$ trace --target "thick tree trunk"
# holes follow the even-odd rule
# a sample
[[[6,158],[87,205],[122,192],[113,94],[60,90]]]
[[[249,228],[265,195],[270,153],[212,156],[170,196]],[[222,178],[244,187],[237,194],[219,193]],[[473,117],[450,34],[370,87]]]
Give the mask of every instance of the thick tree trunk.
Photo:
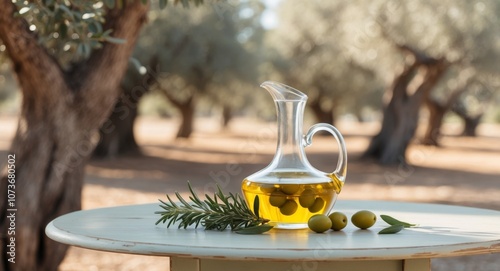
[[[414,122],[415,112],[417,104],[411,102],[411,109],[407,104],[410,100],[407,94],[407,89],[409,84],[417,72],[419,64],[415,62],[411,65],[405,67],[401,74],[394,79],[393,86],[391,90],[392,96],[389,102],[383,111],[383,117],[381,131],[374,137],[373,137],[367,150],[364,155],[366,157],[371,157],[378,160],[382,163],[396,163],[405,160],[405,151],[404,147],[412,136],[411,126],[410,122]]]
[[[416,62],[406,67],[400,75],[395,78],[392,89],[392,96],[388,105],[384,108],[382,126],[380,132],[372,139],[368,148],[363,156],[377,159],[380,163],[389,164],[406,163],[406,150],[411,140],[414,136],[418,124],[419,112],[421,106],[423,102],[428,96],[430,91],[441,77],[448,66],[447,62],[441,59],[432,64],[427,64],[425,76],[422,82],[412,95],[408,94],[408,86],[413,79],[417,71],[423,64]]]
[[[424,137],[421,144],[428,145],[438,146],[438,140],[440,136],[440,130],[445,115],[449,108],[430,98],[426,102],[427,107],[429,110],[429,116],[427,129],[425,133]]]
[[[94,157],[107,158],[112,158],[120,155],[129,154],[140,154],[140,150],[135,138],[133,129],[135,120],[138,114],[138,105],[139,99],[134,99],[130,100],[130,103],[125,102],[122,97],[120,97],[107,121],[104,124],[99,131],[100,139],[94,151]]]
[[[222,109],[222,125],[223,129],[227,128],[232,118],[232,110],[230,106],[224,105]]]
[[[179,103],[177,106],[181,114],[181,123],[178,131],[176,137],[179,138],[189,138],[193,131],[194,123],[195,108],[194,103],[194,99],[195,98],[191,97],[183,103]]]
[[[162,86],[160,81],[156,80],[158,89],[163,93],[166,98],[178,109],[181,115],[181,123],[177,133],[176,138],[189,138],[193,132],[195,111],[195,98],[193,94],[184,101],[180,101],[175,97],[166,89]]]
[[[477,132],[476,131],[484,114],[485,113],[481,113],[474,116],[469,115],[467,111],[464,106],[456,106],[452,108],[452,111],[458,115],[464,122],[464,127],[461,134],[463,136],[468,136],[473,137],[477,136]]]
[[[474,74],[473,70],[467,69],[460,71],[457,79],[458,83],[457,86],[451,93],[444,102],[440,102],[434,99],[429,95],[426,100],[426,104],[429,110],[429,116],[427,129],[422,142],[425,145],[429,145],[438,146],[439,144],[440,131],[443,121],[445,114],[451,109],[454,104],[456,104],[459,98],[467,89],[467,85]]]
[[[477,136],[477,128],[479,125],[483,114],[481,114],[474,117],[468,117],[464,118],[464,127],[462,132],[461,135],[464,136],[474,137]]]
[[[94,157],[104,157],[109,158],[126,154],[140,154],[140,149],[135,139],[134,130],[134,125],[138,112],[138,108],[140,100],[150,89],[152,85],[158,82],[158,77],[162,77],[158,70],[154,70],[155,66],[158,69],[158,65],[155,61],[158,59],[152,59],[146,74],[141,74],[134,65],[129,65],[125,75],[121,83],[121,94],[117,101],[111,114],[99,130],[100,138],[99,142],[96,147],[94,153]]]
[[[95,52],[88,61],[77,66],[73,73],[65,73],[55,60],[41,47],[23,19],[14,15],[16,9],[10,0],[2,0],[0,12],[0,39],[4,42],[18,78],[23,94],[23,99],[18,128],[9,153],[15,158],[15,177],[3,169],[1,178],[0,227],[2,231],[0,249],[0,270],[55,270],[64,257],[67,246],[52,241],[45,236],[44,229],[48,222],[58,216],[68,212],[80,209],[83,178],[85,161],[89,158],[97,141],[97,130],[111,110],[118,95],[118,86],[125,69],[136,38],[145,19],[147,7],[138,2],[127,4],[123,9],[110,11],[107,17],[106,29],[113,28],[113,36],[127,40],[125,45],[105,44],[101,50]],[[13,226],[10,217],[15,217],[15,231],[7,233],[3,230]],[[8,202],[4,196],[9,192],[15,194],[15,201]],[[10,244],[14,244],[15,254],[6,254],[12,250]]]

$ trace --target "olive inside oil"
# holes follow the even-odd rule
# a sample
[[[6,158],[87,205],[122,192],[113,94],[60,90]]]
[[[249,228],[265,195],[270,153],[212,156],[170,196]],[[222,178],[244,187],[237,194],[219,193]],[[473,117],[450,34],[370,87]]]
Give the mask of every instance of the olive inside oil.
[[[341,189],[343,183],[332,174],[327,182],[310,183],[303,181],[296,183],[292,183],[285,181],[279,181],[276,183],[255,182],[246,178],[242,184],[242,190],[245,198],[249,206],[254,206],[254,201],[257,195],[259,198],[259,215],[264,218],[268,219],[278,228],[285,228],[294,229],[307,227],[307,223],[310,217],[316,214],[325,214],[330,211],[334,204],[337,196]]]

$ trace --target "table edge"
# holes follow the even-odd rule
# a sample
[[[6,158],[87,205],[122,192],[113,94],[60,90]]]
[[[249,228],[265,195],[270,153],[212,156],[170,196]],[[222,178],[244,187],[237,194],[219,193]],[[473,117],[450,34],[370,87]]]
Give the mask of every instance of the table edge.
[[[161,244],[146,244],[150,249],[149,251],[135,250],[137,243],[126,241],[117,241],[74,234],[56,227],[53,220],[45,228],[46,235],[53,240],[62,243],[78,247],[102,251],[132,254],[161,256],[184,257],[206,259],[222,259],[220,258],[247,260],[286,261],[329,261],[336,260],[340,261],[359,260],[407,259],[449,257],[483,254],[496,253],[500,253],[500,239],[487,242],[482,242],[460,243],[460,249],[456,249],[459,245],[440,245],[421,247],[422,253],[418,251],[420,247],[391,248],[381,249],[368,249],[364,250],[356,249],[357,254],[350,249],[318,249],[314,250],[282,249],[278,256],[274,255],[270,258],[269,249],[245,249],[246,252],[236,253],[230,256],[221,256],[226,253],[218,252],[224,249],[208,247],[197,247],[191,251],[176,245],[170,245],[170,247],[179,247],[171,252],[161,252]],[[447,248],[439,253],[431,253],[422,251],[431,247],[438,247]],[[139,204],[98,208],[96,209],[109,209],[129,206],[150,205],[157,205],[154,203],[147,203],[145,204]],[[387,253],[382,254],[377,252],[393,250],[392,256],[387,256]],[[452,206],[485,210],[491,210],[473,207],[450,205],[445,206]],[[442,205],[446,204],[401,202],[404,203]],[[329,251],[335,253],[323,256],[319,254]],[[398,202],[396,201],[385,201],[375,200],[369,202]],[[247,256],[249,251],[260,253],[253,253],[251,257]],[[367,257],[365,252],[370,252],[373,256]],[[293,251],[292,255],[286,256],[287,252]],[[73,241],[78,238],[78,245]],[[350,256],[346,256],[345,251],[348,251]],[[483,245],[478,247],[476,243],[480,243]],[[235,248],[234,251],[243,250]],[[100,242],[95,242],[95,240],[100,240]],[[79,212],[86,211],[81,209]]]

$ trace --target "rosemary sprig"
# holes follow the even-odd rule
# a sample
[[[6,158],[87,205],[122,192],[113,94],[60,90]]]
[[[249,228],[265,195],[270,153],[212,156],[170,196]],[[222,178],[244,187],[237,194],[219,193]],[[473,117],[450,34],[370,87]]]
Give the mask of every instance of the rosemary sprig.
[[[201,200],[192,188],[188,181],[189,190],[191,194],[189,198],[191,202],[186,201],[177,191],[175,194],[178,202],[174,201],[168,194],[167,196],[168,202],[160,200],[160,207],[164,210],[155,212],[161,216],[156,225],[160,223],[167,223],[167,228],[179,221],[178,228],[186,228],[192,224],[196,228],[200,225],[207,230],[217,230],[221,231],[229,228],[233,231],[244,234],[261,233],[271,229],[273,227],[265,224],[270,220],[258,216],[258,198],[254,205],[255,213],[250,210],[242,197],[237,194],[230,193],[226,196],[218,185],[217,190],[212,197],[206,194],[204,200]]]

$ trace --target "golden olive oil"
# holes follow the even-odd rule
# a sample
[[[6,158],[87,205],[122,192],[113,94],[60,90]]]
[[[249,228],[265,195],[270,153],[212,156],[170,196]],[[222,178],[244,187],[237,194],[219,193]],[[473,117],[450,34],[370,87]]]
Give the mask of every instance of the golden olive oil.
[[[325,214],[330,211],[342,186],[342,182],[337,179],[334,175],[331,175],[331,182],[309,183],[302,181],[302,183],[261,183],[246,179],[242,182],[242,191],[249,206],[254,206],[255,197],[259,196],[259,215],[264,218],[269,219],[272,223],[276,223],[277,227],[286,228],[296,228],[307,227],[308,219],[315,214]]]

